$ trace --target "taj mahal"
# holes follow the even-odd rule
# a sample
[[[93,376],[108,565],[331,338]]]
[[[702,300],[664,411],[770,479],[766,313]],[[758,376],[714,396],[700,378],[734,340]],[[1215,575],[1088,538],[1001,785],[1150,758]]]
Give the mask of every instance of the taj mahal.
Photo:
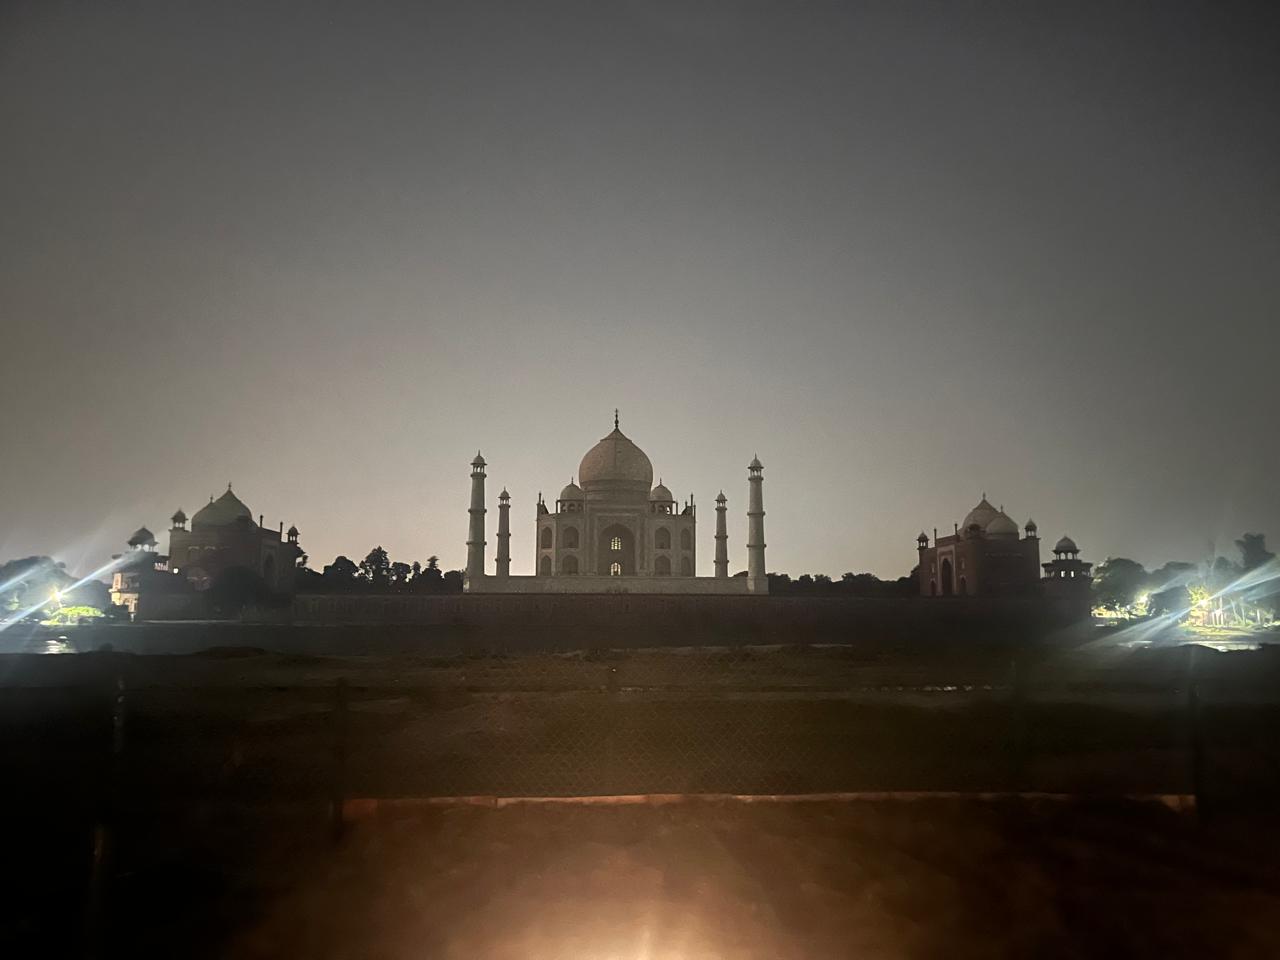
[[[505,487],[498,497],[497,547],[494,572],[486,572],[486,461],[478,452],[471,465],[471,494],[464,589],[470,593],[575,593],[764,594],[768,592],[764,553],[763,466],[756,457],[748,465],[747,576],[729,575],[727,516],[727,498],[722,490],[716,498],[714,577],[696,577],[696,506],[692,496],[679,505],[660,478],[656,487],[650,457],[621,431],[616,410],[613,430],[583,455],[575,478],[561,490],[552,510],[539,493],[535,516],[535,575],[510,575],[510,496]]]

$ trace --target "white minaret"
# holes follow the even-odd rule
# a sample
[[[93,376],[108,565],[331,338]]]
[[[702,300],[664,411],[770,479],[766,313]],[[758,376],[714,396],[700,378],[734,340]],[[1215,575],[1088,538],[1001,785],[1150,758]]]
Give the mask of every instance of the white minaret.
[[[722,490],[716,498],[716,523],[714,573],[715,578],[728,578],[727,530],[726,521],[726,509],[727,498]]]
[[[509,545],[510,535],[509,520],[510,498],[508,491],[504,488],[499,496],[499,516],[497,538],[498,543],[496,565],[496,576],[503,578],[509,576],[510,556],[510,549]]]
[[[467,545],[468,551],[467,555],[466,576],[468,581],[481,579],[484,575],[485,521],[485,461],[478,450],[476,458],[472,462],[471,480],[472,478],[469,530]]]
[[[767,592],[767,579],[765,563],[764,513],[762,495],[763,469],[758,457],[753,457],[749,469],[748,535],[747,543],[748,557],[748,575],[749,589],[753,592]]]

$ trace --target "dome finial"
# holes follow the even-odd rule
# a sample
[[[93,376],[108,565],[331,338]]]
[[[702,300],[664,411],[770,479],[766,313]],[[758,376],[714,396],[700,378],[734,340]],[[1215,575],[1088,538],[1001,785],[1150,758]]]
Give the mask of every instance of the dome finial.
[[[614,425],[615,429],[619,429],[619,412],[618,408],[615,408]]]

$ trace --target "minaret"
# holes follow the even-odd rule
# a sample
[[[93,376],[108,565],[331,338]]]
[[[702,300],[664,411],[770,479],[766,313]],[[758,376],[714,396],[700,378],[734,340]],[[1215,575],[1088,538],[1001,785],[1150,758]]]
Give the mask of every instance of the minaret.
[[[767,592],[767,579],[765,563],[764,513],[762,496],[763,468],[757,456],[752,459],[749,469],[748,539],[747,540],[749,589],[753,592]]]
[[[726,509],[727,498],[722,490],[716,498],[716,522],[715,545],[714,574],[715,578],[728,578],[727,530],[726,523]]]
[[[510,556],[510,549],[509,545],[510,537],[509,519],[510,499],[508,491],[504,488],[499,496],[499,516],[497,538],[498,543],[496,565],[496,576],[504,578],[509,576]]]
[[[472,462],[471,480],[472,479],[469,529],[466,574],[467,580],[480,580],[484,575],[485,521],[485,461],[478,450],[476,458]]]

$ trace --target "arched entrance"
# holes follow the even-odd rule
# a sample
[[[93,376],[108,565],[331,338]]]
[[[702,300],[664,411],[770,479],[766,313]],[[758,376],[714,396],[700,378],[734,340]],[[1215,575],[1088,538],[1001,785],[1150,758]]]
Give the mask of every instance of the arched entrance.
[[[602,576],[617,575],[634,575],[636,571],[635,560],[635,540],[631,530],[621,524],[615,524],[605,528],[600,532],[597,545],[597,573]]]
[[[950,558],[942,560],[941,569],[942,592],[943,596],[949,596],[953,595],[954,591],[953,566]]]

